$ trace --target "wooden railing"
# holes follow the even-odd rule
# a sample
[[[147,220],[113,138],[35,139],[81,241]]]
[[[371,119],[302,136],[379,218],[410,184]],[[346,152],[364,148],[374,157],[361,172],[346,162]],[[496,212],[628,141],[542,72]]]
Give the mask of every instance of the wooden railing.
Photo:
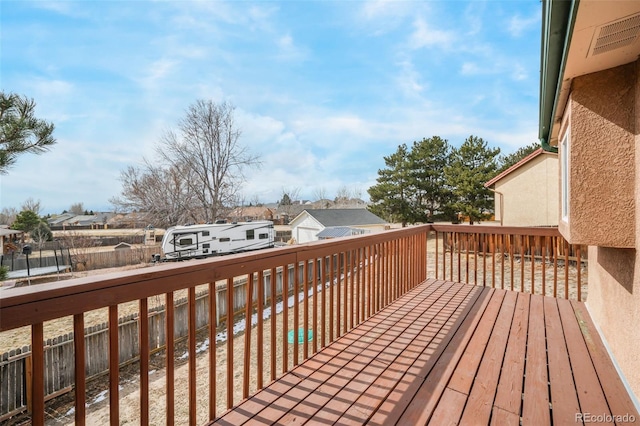
[[[141,423],[202,423],[212,419],[346,333],[430,276],[438,278],[577,299],[584,299],[583,261],[579,247],[570,247],[554,229],[445,225],[424,225],[380,233],[203,260],[158,265],[145,269],[14,289],[0,292],[0,332],[30,326],[31,344],[27,382],[27,398],[33,424],[43,424],[45,420],[44,362],[43,340],[47,322],[72,315],[71,328],[76,336],[84,336],[89,311],[102,308],[109,325],[108,417],[113,425],[124,421],[120,414],[121,354],[118,320],[132,304],[137,305],[139,356],[139,392],[137,421]],[[208,324],[216,324],[219,306],[234,307],[237,291],[229,291],[237,280],[245,278],[244,312],[224,318],[220,327],[208,326],[204,335],[199,334],[196,322],[196,292],[207,291],[210,296],[223,288],[226,299],[207,297]],[[87,348],[83,339],[74,339],[75,399],[75,422],[81,425],[87,422],[87,358]],[[175,330],[174,299],[187,296],[188,330],[184,356],[180,356]],[[150,306],[164,304],[164,349],[150,346],[149,315]],[[154,365],[162,360],[166,383],[159,402],[157,396],[151,396],[149,375],[152,356]],[[187,383],[182,387],[175,384],[181,368],[181,358],[189,359],[184,366]],[[199,350],[207,338],[209,343],[208,357],[198,357]]]
[[[431,238],[435,239],[435,259],[433,270],[428,271],[435,277],[480,285],[582,301],[586,299],[587,282],[585,278],[587,250],[585,246],[569,244],[560,234],[556,228],[538,227],[530,228],[514,227],[451,225],[433,225]]]

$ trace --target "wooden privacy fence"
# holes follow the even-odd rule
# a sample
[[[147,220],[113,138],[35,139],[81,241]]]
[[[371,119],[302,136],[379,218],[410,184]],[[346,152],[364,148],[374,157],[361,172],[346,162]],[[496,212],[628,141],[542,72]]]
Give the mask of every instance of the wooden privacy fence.
[[[201,260],[157,265],[152,268],[77,279],[60,283],[18,288],[9,293],[0,293],[0,332],[31,325],[32,349],[28,392],[32,408],[31,421],[38,426],[45,421],[45,368],[47,364],[43,342],[43,321],[73,315],[74,335],[84,335],[84,313],[99,308],[108,308],[108,325],[103,349],[108,355],[108,375],[109,417],[114,423],[121,422],[119,378],[122,341],[119,323],[119,303],[135,302],[138,307],[138,328],[129,332],[138,336],[130,351],[138,353],[139,387],[138,420],[141,424],[175,422],[178,414],[192,424],[206,422],[331,343],[431,276],[519,290],[581,298],[581,261],[578,268],[558,259],[557,249],[552,262],[545,253],[540,261],[537,254],[516,256],[509,247],[527,247],[515,241],[527,235],[559,239],[558,231],[533,228],[507,228],[472,226],[423,225],[391,231]],[[205,371],[197,372],[196,334],[202,321],[214,325],[221,316],[219,311],[233,306],[234,311],[244,311],[243,337],[227,338],[225,344],[209,345]],[[74,339],[73,362],[76,424],[84,424],[86,415],[86,371],[90,362],[86,339]],[[165,383],[164,402],[160,407],[150,396],[149,356],[160,344],[151,337],[160,335],[164,339]],[[178,339],[177,322],[186,326],[187,357],[185,394],[176,405],[176,364],[175,343]],[[156,323],[149,320],[157,314],[148,309],[150,297],[164,295],[166,310]],[[537,279],[541,269],[547,274],[556,264],[557,278],[551,280],[557,288],[549,293],[545,282],[540,289]],[[175,292],[186,290],[187,300],[184,314],[173,304]],[[275,315],[276,303],[289,295],[282,289],[292,289],[292,305],[283,302],[281,314]],[[195,291],[201,286],[219,297],[200,299]],[[234,321],[225,321],[221,328],[229,337],[234,335]],[[208,339],[213,343],[220,328],[208,326]],[[482,244],[460,244],[468,238],[480,239]],[[568,286],[574,281],[579,283],[574,296]],[[522,268],[533,263],[533,272],[525,274]],[[527,287],[526,277],[533,277],[536,284]],[[259,282],[264,284],[265,291],[256,291]],[[272,313],[267,319],[264,314],[268,308]],[[235,285],[244,279],[245,286]]]

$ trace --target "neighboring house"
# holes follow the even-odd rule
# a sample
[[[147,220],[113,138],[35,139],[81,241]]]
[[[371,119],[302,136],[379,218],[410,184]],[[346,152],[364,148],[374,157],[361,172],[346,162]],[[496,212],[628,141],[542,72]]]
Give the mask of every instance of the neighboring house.
[[[557,226],[559,208],[558,155],[540,148],[521,160],[486,183],[484,186],[495,192],[495,220],[506,226]]]
[[[75,216],[63,222],[63,225],[68,226],[89,226],[97,223],[98,219],[96,215],[75,215]]]
[[[56,215],[46,220],[51,227],[59,226],[63,226],[63,223],[68,220],[73,218],[76,215],[72,213],[62,213],[64,214]]]
[[[243,221],[274,220],[274,210],[264,207],[255,207],[239,207],[233,210],[228,216],[228,220],[232,222],[234,221],[238,222]]]
[[[587,303],[590,314],[599,327],[621,372],[636,397],[640,397],[640,363],[637,358],[640,342],[640,204],[640,142],[640,1],[609,2],[590,0],[575,1],[543,1],[543,15],[540,112],[540,136],[543,147],[550,149],[559,148],[560,187],[560,211],[559,230],[569,242],[588,245],[588,266],[589,288]]]
[[[78,226],[86,227],[89,226],[97,228],[105,226],[111,218],[115,217],[115,213],[105,212],[100,212],[90,215],[78,215],[71,213],[65,213],[49,218],[47,221],[50,227],[58,228],[59,227],[68,228]]]
[[[361,231],[368,232],[377,232],[385,230],[388,226],[387,222],[365,209],[306,209],[291,221],[292,237],[296,243],[304,243],[318,240],[320,233],[326,229],[333,228],[354,228],[351,232],[356,233]],[[337,231],[330,235],[337,235]]]
[[[24,232],[19,230],[10,229],[7,227],[0,227],[0,254],[2,255],[12,253],[10,252],[15,251],[19,249],[17,242],[24,242]]]

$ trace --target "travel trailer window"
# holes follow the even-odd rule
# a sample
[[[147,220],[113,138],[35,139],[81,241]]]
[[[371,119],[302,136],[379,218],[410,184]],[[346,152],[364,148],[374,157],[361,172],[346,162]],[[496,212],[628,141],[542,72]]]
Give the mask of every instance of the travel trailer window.
[[[229,242],[230,240],[230,238],[220,238],[219,241],[222,242]]]
[[[246,238],[247,240],[251,240],[255,238],[255,231],[253,230],[247,230],[246,233]]]
[[[208,231],[202,231],[202,236],[209,236],[210,234],[210,232]]]
[[[183,238],[178,241],[178,245],[182,246],[186,246],[194,244],[192,238]]]
[[[208,249],[210,248],[210,244],[206,243],[208,244],[203,244],[203,249]]]
[[[259,239],[268,239],[268,234],[266,233],[263,233],[259,234]]]

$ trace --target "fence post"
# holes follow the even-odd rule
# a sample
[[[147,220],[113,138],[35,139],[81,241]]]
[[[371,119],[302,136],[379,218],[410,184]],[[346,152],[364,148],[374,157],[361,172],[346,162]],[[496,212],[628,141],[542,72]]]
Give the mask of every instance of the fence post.
[[[32,357],[31,353],[26,357],[24,359],[25,365],[25,369],[24,380],[26,380],[24,388],[26,389],[26,393],[27,411],[31,415],[33,411],[32,402],[33,404],[32,397],[32,380],[33,374],[32,361]]]

